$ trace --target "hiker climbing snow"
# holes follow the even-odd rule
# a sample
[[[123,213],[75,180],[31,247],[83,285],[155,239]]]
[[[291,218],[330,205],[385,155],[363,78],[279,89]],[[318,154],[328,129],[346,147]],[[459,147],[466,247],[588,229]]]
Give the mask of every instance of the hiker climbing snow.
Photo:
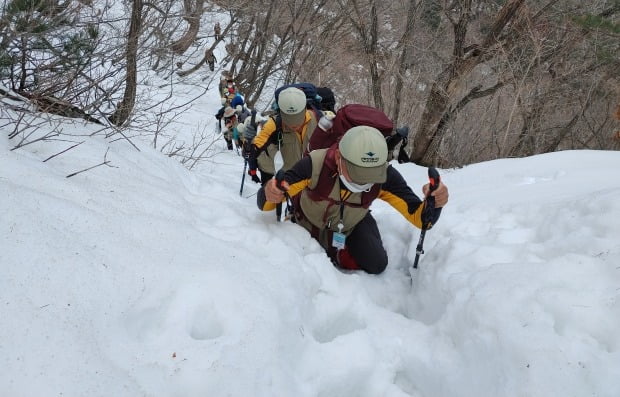
[[[429,184],[422,186],[425,197],[430,193],[434,198],[434,207],[428,205],[413,192],[399,172],[388,164],[388,147],[384,136],[375,127],[357,126],[348,130],[337,144],[328,149],[315,150],[299,161],[290,169],[276,178],[269,180],[258,192],[257,203],[260,210],[269,211],[285,200],[290,201],[296,222],[305,228],[323,247],[334,264],[342,269],[363,271],[374,274],[384,272],[388,259],[376,222],[368,208],[377,197],[387,202],[418,228],[430,229],[438,220],[443,206],[448,203],[448,189],[442,182],[431,194]]]
[[[279,111],[275,117],[271,117],[256,136],[250,149],[250,158],[257,161],[260,170],[263,183],[269,180],[275,173],[274,157],[280,150],[283,161],[283,169],[288,171],[297,161],[301,159],[308,144],[308,140],[317,125],[316,113],[307,109],[307,98],[303,91],[294,87],[290,87],[279,92],[277,103]]]

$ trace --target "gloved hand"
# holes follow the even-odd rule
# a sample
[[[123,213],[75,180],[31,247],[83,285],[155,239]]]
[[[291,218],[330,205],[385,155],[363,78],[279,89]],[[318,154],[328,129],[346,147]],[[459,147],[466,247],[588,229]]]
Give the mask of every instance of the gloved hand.
[[[329,111],[324,111],[323,115],[319,121],[318,124],[319,128],[320,128],[324,131],[326,131],[333,127],[333,119],[335,118],[335,114],[333,112]]]
[[[256,169],[251,169],[249,170],[248,171],[248,175],[250,175],[253,182],[257,183],[261,183],[260,179],[257,175],[257,173]]]

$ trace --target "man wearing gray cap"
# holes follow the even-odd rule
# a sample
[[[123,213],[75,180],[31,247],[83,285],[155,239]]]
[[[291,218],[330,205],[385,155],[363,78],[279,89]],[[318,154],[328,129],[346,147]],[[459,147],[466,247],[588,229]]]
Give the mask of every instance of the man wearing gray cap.
[[[422,186],[425,196],[432,195],[436,205],[427,207],[427,200],[422,200],[413,192],[399,172],[388,164],[388,148],[384,137],[376,128],[365,126],[357,126],[348,130],[337,145],[327,149],[315,150],[284,173],[282,181],[271,180],[260,189],[257,196],[257,204],[261,210],[273,210],[277,204],[283,201],[285,192],[293,202],[295,221],[308,230],[326,251],[331,260],[340,268],[350,270],[363,270],[374,275],[385,271],[388,259],[376,222],[369,210],[371,204],[377,197],[387,202],[418,228],[422,228],[423,222],[428,229],[438,221],[442,207],[448,202],[448,188],[441,183],[432,193],[428,185]]]
[[[280,92],[278,98],[279,113],[277,117],[272,117],[265,123],[260,131],[253,140],[250,152],[250,162],[253,158],[257,159],[263,184],[274,176],[275,170],[274,157],[279,149],[283,160],[282,170],[289,170],[297,161],[301,159],[308,144],[309,137],[316,127],[317,121],[314,112],[307,110],[307,103],[306,96],[302,90],[294,87],[289,87]]]

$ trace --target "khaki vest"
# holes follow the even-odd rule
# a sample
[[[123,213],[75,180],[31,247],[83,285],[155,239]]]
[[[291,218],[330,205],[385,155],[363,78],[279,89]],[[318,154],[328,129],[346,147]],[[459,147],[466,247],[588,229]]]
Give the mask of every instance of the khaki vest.
[[[291,131],[282,126],[282,137],[280,149],[283,162],[282,170],[286,171],[292,168],[294,164],[302,158],[305,150],[308,146],[309,138],[317,125],[317,121],[314,112],[310,111],[311,117],[307,124],[302,131],[301,135],[294,131]]]
[[[320,229],[328,229],[333,232],[338,231],[338,225],[340,220],[341,202],[343,205],[343,215],[342,219],[343,227],[342,233],[348,235],[357,224],[365,217],[369,210],[361,206],[363,193],[351,193],[343,202],[341,198],[341,188],[338,173],[328,178],[323,174],[323,180],[320,180],[321,173],[328,149],[313,150],[309,155],[312,159],[312,174],[308,188],[304,189],[300,194],[300,206],[306,219],[313,225]],[[317,197],[313,192],[319,183],[334,184],[328,196],[329,197]]]
[[[278,150],[277,146],[273,144],[269,144],[267,148],[258,156],[257,160],[260,170],[270,174],[275,175],[275,167],[274,160],[276,153],[277,155]]]

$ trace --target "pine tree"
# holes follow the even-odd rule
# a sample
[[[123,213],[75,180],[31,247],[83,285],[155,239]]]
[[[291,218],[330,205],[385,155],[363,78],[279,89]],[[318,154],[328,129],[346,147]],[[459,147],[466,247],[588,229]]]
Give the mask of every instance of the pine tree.
[[[19,92],[41,95],[64,96],[63,92],[71,91],[71,86],[76,83],[77,77],[82,71],[90,66],[97,44],[99,33],[97,26],[91,23],[82,22],[79,17],[80,6],[72,6],[71,1],[37,0],[11,0],[2,11],[0,18],[0,35],[2,39],[0,47],[0,79],[13,89]]]

